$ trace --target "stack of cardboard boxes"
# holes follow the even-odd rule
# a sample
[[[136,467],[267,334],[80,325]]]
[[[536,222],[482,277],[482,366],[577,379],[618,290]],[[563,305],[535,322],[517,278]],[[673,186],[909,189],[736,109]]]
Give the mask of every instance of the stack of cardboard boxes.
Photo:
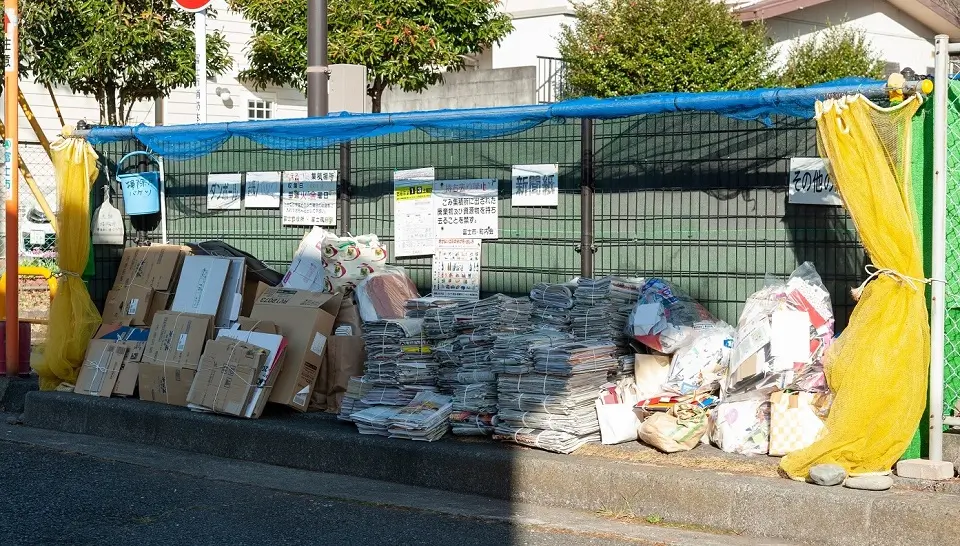
[[[329,409],[337,399],[337,369],[343,369],[343,391],[350,374],[350,365],[329,362],[330,357],[363,363],[363,345],[352,301],[345,304],[341,295],[271,287],[246,282],[244,259],[190,255],[186,247],[161,245],[126,249],[115,284],[106,299],[102,326],[90,343],[74,392],[100,396],[132,396],[137,386],[140,399],[247,418],[259,417],[268,401],[307,411],[318,390],[332,401],[319,409]],[[347,324],[342,336],[333,336],[336,324]],[[345,318],[337,322],[343,308]]]

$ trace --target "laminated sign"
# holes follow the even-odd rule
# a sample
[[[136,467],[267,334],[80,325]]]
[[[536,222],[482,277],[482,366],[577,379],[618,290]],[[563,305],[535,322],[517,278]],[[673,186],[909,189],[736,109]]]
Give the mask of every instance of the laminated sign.
[[[554,207],[558,206],[559,193],[558,188],[558,164],[545,164],[543,165],[514,165],[512,171],[512,207]]]
[[[226,174],[209,174],[207,181],[207,210],[241,210],[241,194],[242,176],[238,173],[228,173]]]
[[[824,160],[820,158],[791,158],[788,185],[789,204],[796,204],[842,206],[842,201],[830,177]]]
[[[480,293],[480,273],[481,239],[439,239],[436,254],[433,260],[433,271],[432,296],[438,297],[477,301]]]
[[[281,172],[248,172],[246,175],[246,187],[245,206],[248,208],[275,209],[280,207]]]
[[[478,179],[476,180],[452,180],[435,182],[433,188],[434,203],[436,210],[437,237],[444,238],[497,239],[499,235],[498,228],[498,181],[490,179]]]
[[[433,255],[436,249],[437,225],[436,215],[437,211],[433,201],[434,168],[396,171],[394,175],[395,257],[403,257]]]
[[[338,172],[334,170],[315,170],[313,171],[286,171],[282,173],[283,191],[282,210],[281,214],[283,225],[300,226],[336,226]]]

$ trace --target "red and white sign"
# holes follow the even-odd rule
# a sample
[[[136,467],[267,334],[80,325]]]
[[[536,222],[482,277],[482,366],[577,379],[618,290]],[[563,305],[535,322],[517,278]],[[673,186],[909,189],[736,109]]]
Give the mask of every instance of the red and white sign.
[[[173,3],[178,7],[188,12],[198,12],[204,10],[212,4],[213,0],[173,0]]]

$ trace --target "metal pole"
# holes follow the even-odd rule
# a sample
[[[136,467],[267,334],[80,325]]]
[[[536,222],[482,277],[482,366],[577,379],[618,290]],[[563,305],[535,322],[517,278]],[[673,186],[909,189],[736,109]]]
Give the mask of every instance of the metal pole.
[[[5,115],[6,123],[4,188],[6,192],[5,215],[5,227],[6,247],[5,252],[6,272],[5,301],[6,312],[5,335],[6,376],[15,378],[19,372],[19,340],[18,285],[19,276],[18,255],[20,238],[18,221],[19,217],[19,141],[18,137],[19,123],[18,101],[19,91],[18,81],[19,57],[19,17],[17,0],[4,0],[5,48]]]
[[[594,273],[594,182],[593,159],[593,139],[594,129],[593,120],[585,118],[581,120],[581,239],[580,243],[581,265],[581,277],[592,278]]]
[[[340,145],[340,171],[338,176],[339,180],[340,232],[345,235],[349,233],[351,229],[350,198],[351,194],[351,144],[348,142]]]
[[[328,47],[327,0],[308,0],[308,61],[307,71],[308,117],[327,116],[329,107],[328,86]]]
[[[945,271],[946,249],[946,166],[947,126],[949,82],[948,76],[949,58],[949,38],[944,34],[935,37],[935,76],[933,146],[933,204],[932,227],[932,278],[936,281],[931,284],[931,353],[930,374],[929,460],[936,462],[943,461],[943,404],[945,301]]]
[[[206,56],[206,9],[195,12],[195,51],[197,95],[196,93],[197,112],[196,123],[207,123],[207,99]]]

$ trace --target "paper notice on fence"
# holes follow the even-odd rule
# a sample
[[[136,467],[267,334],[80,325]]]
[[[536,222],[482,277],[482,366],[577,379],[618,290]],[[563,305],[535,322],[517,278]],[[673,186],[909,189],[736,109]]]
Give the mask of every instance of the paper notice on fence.
[[[209,174],[207,178],[207,210],[237,210],[241,209],[241,195],[242,175],[239,173],[227,173],[225,174]]]
[[[788,203],[793,204],[800,204],[838,206],[842,205],[842,201],[830,177],[824,160],[820,158],[791,158],[788,185]]]
[[[248,172],[246,175],[246,193],[244,201],[246,208],[275,209],[280,208],[281,178],[281,172],[273,171],[275,172]]]
[[[334,170],[314,170],[312,171],[284,171],[282,175],[282,189],[283,193],[281,210],[282,224],[290,226],[336,226],[338,172]]]
[[[479,299],[480,288],[481,246],[482,241],[478,239],[438,239],[437,250],[433,260],[432,296],[436,297],[475,301]]]
[[[477,180],[451,180],[435,182],[433,191],[436,210],[437,234],[438,238],[458,238],[497,239],[499,235],[498,228],[498,181],[490,179],[479,179]]]
[[[398,171],[394,172],[394,256],[401,257],[432,255],[436,249],[436,209],[432,200],[434,169],[429,168]]]
[[[543,164],[541,165],[515,165],[512,169],[512,207],[558,207],[559,194],[558,189],[558,164]]]

